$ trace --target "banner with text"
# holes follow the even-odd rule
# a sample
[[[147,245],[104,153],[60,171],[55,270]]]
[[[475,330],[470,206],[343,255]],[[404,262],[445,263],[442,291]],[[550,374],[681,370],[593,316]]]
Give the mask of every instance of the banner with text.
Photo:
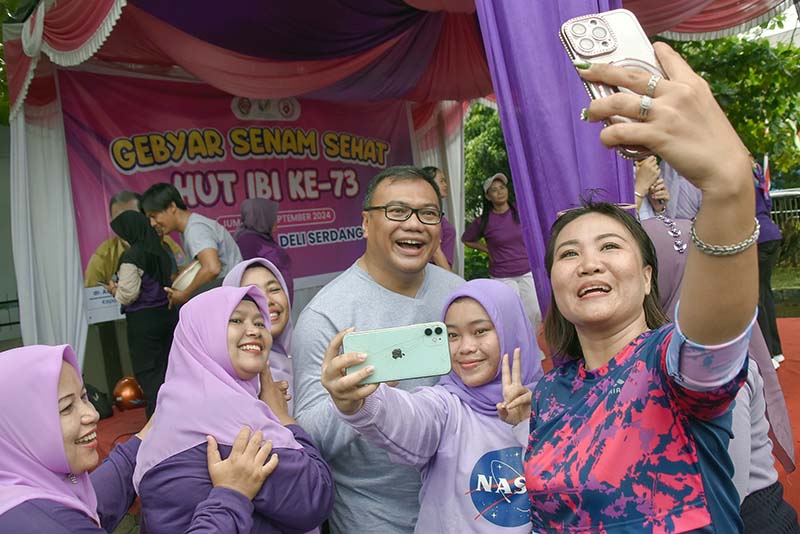
[[[360,207],[369,179],[386,167],[413,161],[405,103],[334,103],[288,98],[257,100],[230,96],[204,84],[109,76],[82,72],[59,71],[59,89],[62,103],[72,187],[82,262],[84,269],[96,248],[113,234],[109,225],[108,199],[123,189],[141,193],[157,182],[171,182],[181,193],[188,208],[218,221],[232,233],[240,224],[240,203],[247,198],[268,198],[279,202],[277,242],[291,253],[295,278],[345,270],[363,251]]]

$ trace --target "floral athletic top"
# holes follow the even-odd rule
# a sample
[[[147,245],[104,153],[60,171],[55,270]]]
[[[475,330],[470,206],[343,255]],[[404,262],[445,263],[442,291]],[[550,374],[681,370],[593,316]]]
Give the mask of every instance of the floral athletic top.
[[[716,347],[701,346],[688,341],[673,323],[640,335],[603,367],[590,371],[585,368],[583,360],[573,361],[548,373],[535,388],[529,441],[524,468],[534,533],[606,534],[695,532],[729,534],[742,531],[737,494],[731,479],[734,470],[726,450],[731,435],[731,404],[747,375],[746,353],[751,327],[735,340]]]

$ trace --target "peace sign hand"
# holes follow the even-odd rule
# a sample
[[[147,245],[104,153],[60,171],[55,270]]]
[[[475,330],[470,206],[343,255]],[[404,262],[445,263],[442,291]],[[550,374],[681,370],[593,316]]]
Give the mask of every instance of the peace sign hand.
[[[502,357],[502,387],[504,402],[497,404],[498,415],[504,422],[513,426],[529,418],[531,413],[532,392],[522,384],[521,373],[520,348],[515,348],[513,356],[513,364],[509,370],[508,353]]]

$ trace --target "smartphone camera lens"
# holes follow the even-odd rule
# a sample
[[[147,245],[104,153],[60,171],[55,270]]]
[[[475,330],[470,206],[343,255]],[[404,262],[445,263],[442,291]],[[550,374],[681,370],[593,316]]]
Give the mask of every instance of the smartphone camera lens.
[[[586,38],[579,40],[579,47],[584,50],[589,51],[593,49],[594,47],[594,41],[590,39]]]
[[[426,336],[431,336],[433,332],[432,329],[428,328],[426,328],[424,332]]]
[[[608,34],[607,30],[602,27],[598,26],[592,29],[592,34],[595,38],[600,39],[604,39]]]
[[[441,335],[443,331],[441,327],[436,327],[434,331],[436,335]]]
[[[571,30],[573,34],[577,36],[581,36],[585,35],[587,31],[586,27],[582,24],[578,23],[572,25]]]

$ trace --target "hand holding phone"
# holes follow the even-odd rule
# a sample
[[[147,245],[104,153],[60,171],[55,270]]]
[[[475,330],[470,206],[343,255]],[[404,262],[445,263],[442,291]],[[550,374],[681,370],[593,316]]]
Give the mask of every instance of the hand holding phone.
[[[623,8],[602,13],[587,15],[570,19],[561,26],[560,39],[571,60],[608,63],[628,68],[642,70],[663,78],[667,78],[655,55],[653,48],[634,14]],[[618,92],[632,92],[623,87],[584,81],[584,85],[591,99],[606,97]],[[650,150],[640,146],[618,146],[617,151],[627,159],[641,159],[653,154]],[[635,120],[622,116],[612,116],[606,122],[612,124],[623,122],[631,122]]]
[[[379,384],[359,385],[360,381],[370,376],[374,371],[371,366],[364,367],[358,371],[347,374],[347,368],[364,361],[367,355],[359,353],[349,353],[339,354],[341,349],[344,336],[355,329],[349,328],[340,332],[333,338],[328,347],[323,361],[321,373],[321,382],[323,386],[329,393],[333,402],[339,411],[345,414],[353,414],[359,411],[363,405],[364,399],[375,391]]]
[[[348,369],[348,373],[356,372],[368,366],[374,367],[374,372],[362,380],[360,384],[380,383],[444,375],[451,371],[451,359],[446,325],[440,322],[433,322],[406,326],[358,332],[350,332],[343,337],[343,349],[345,353],[357,352],[367,354],[366,359]]]

